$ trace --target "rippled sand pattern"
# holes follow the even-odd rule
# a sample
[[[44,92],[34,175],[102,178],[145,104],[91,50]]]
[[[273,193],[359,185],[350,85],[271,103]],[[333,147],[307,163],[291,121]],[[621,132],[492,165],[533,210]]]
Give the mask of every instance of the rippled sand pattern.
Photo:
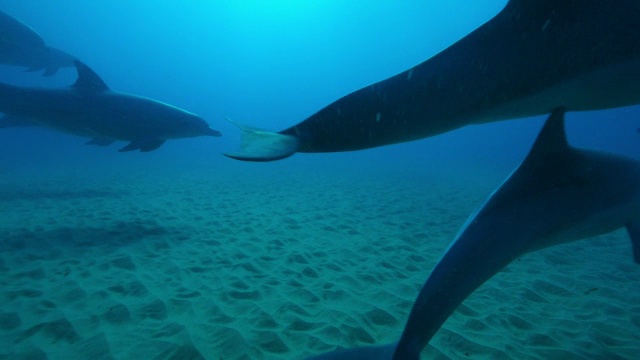
[[[287,163],[275,167],[228,171],[140,179],[132,176],[119,181],[71,179],[62,175],[39,179],[0,178],[0,359],[294,359],[344,346],[391,342],[399,336],[415,296],[429,272],[465,220],[499,181],[472,183],[408,172],[390,175],[352,171],[339,176],[308,168],[280,176]],[[640,267],[632,262],[629,241],[622,230],[613,234],[524,256],[473,294],[447,322],[423,353],[427,359],[637,359],[640,352]]]

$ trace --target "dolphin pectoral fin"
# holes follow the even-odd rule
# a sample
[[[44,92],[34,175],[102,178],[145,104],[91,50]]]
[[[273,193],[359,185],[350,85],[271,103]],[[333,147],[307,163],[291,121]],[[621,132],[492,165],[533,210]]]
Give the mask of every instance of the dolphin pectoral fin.
[[[307,360],[392,360],[397,344],[396,343],[386,345],[338,350],[307,358]],[[415,358],[402,358],[408,360],[419,360],[419,352],[415,354]]]
[[[93,138],[84,144],[89,145],[104,146],[108,146],[114,143],[115,141],[116,140],[105,138]]]
[[[640,264],[640,222],[631,222],[625,226],[626,228],[631,240],[633,257],[635,263]]]
[[[161,146],[167,140],[165,139],[155,139],[153,140],[147,141],[146,143],[141,146],[140,151],[143,152],[149,152],[155,150]]]
[[[137,141],[133,141],[129,143],[129,144],[122,148],[117,151],[122,152],[126,152],[133,151],[141,148],[140,147],[136,142]]]
[[[154,150],[160,147],[166,140],[161,138],[141,138],[133,141],[124,147],[118,150],[120,152],[126,152],[130,151],[139,150],[142,152],[149,152]]]
[[[5,115],[0,118],[0,128],[25,127],[38,126],[38,123],[16,116],[9,115]]]
[[[240,148],[237,152],[224,153],[225,156],[241,161],[264,162],[279,160],[293,155],[299,149],[299,140],[293,136],[270,132],[242,125],[235,122],[227,118],[227,120],[238,127],[242,132]]]

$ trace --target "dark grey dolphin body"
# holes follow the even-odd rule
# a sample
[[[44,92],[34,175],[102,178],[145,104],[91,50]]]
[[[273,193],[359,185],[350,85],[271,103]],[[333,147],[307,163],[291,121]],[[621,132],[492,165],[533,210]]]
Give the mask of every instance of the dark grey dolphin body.
[[[631,238],[635,263],[640,263],[640,162],[612,154],[573,148],[567,144],[564,129],[563,110],[556,110],[550,117],[525,160],[470,218],[432,271],[419,293],[399,342],[385,346],[354,349],[320,355],[314,360],[363,359],[387,359],[404,360],[419,359],[419,354],[449,316],[468,295],[512,261],[526,253],[558,244],[603,234],[625,226]]]
[[[202,136],[221,136],[220,132],[211,128],[203,119],[189,112],[155,100],[116,92],[109,90],[101,78],[85,65],[76,60],[78,75],[76,83],[71,87],[59,89],[25,88],[0,83],[0,112],[7,114],[0,121],[0,127],[27,125],[40,125],[56,129],[63,132],[94,138],[88,144],[109,145],[118,139],[131,142],[119,151],[139,150],[144,152],[154,150],[160,146],[168,139]]]
[[[300,123],[276,134],[245,128],[241,150],[226,155],[240,160],[267,161],[284,158],[296,152],[332,152],[356,150],[415,140],[443,133],[467,125],[546,114],[558,107],[564,107],[571,112],[619,107],[640,103],[640,0],[510,0],[504,9],[492,19],[445,50],[411,69],[342,97]]]
[[[75,57],[58,49],[46,45],[43,39],[35,31],[25,24],[0,10],[0,64],[28,67],[28,71],[33,71],[44,70],[44,75],[49,76],[54,74],[62,67],[73,67],[74,63]]]

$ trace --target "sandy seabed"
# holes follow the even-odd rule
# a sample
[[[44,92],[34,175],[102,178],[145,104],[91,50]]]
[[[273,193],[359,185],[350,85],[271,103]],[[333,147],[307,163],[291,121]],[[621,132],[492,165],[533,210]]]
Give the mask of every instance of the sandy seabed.
[[[296,359],[337,348],[392,342],[399,337],[416,294],[432,268],[469,215],[499,183],[500,175],[477,181],[410,171],[389,173],[374,169],[325,172],[312,166],[292,171],[287,162],[278,165],[205,171],[148,173],[131,171],[125,176],[58,174],[0,175],[0,359]],[[476,291],[453,314],[423,352],[424,359],[640,359],[640,267],[632,261],[630,243],[624,230],[523,256]]]

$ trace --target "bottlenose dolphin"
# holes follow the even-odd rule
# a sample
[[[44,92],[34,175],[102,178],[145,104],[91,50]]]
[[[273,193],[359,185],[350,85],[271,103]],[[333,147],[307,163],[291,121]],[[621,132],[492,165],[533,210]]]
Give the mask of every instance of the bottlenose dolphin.
[[[25,24],[0,10],[0,64],[28,67],[27,71],[36,71],[44,69],[43,75],[48,76],[55,74],[60,67],[74,67],[73,61],[77,59],[73,56],[61,50],[46,45],[42,37],[31,28]]]
[[[640,263],[640,162],[627,158],[602,152],[573,148],[567,143],[564,127],[564,109],[557,109],[550,116],[525,160],[469,219],[432,271],[419,293],[399,342],[379,347],[360,348],[334,352],[314,357],[315,360],[360,359],[386,359],[405,360],[418,359],[421,351],[449,316],[468,295],[512,261],[526,253],[551,246],[607,233],[625,226],[631,238],[634,262]]]
[[[130,143],[118,151],[139,150],[143,152],[155,150],[168,139],[202,136],[221,136],[220,132],[211,128],[203,119],[189,112],[161,102],[142,97],[111,91],[97,74],[86,65],[76,60],[75,65],[79,74],[75,84],[70,87],[59,89],[29,88],[14,86],[0,83],[0,112],[7,114],[0,121],[0,127],[4,127],[36,124],[56,129],[63,132],[93,138],[88,144],[106,146],[117,140],[129,141]]]
[[[284,158],[296,152],[333,152],[357,150],[420,139],[453,130],[467,125],[546,114],[560,106],[572,112],[619,107],[640,103],[640,0],[510,0],[502,11],[477,29],[438,54],[411,69],[342,97],[300,123],[277,133],[242,127],[244,137],[238,152],[224,154],[235,159],[251,161],[270,161]]]

